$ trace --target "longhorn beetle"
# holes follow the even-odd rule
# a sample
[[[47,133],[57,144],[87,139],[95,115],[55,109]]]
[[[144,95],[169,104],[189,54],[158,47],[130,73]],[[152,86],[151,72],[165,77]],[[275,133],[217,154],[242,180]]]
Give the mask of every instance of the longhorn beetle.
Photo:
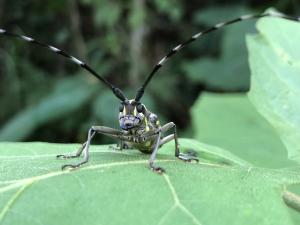
[[[96,77],[110,89],[117,98],[121,100],[119,108],[119,122],[121,130],[111,128],[102,126],[92,126],[89,130],[87,140],[76,153],[65,155],[57,155],[57,158],[67,159],[72,158],[78,158],[83,152],[83,160],[76,164],[67,164],[62,166],[62,170],[68,167],[76,168],[88,162],[89,158],[89,148],[94,135],[98,133],[117,139],[121,142],[120,146],[120,150],[126,147],[135,148],[144,153],[152,154],[149,161],[149,167],[154,171],[160,173],[164,172],[163,168],[155,165],[154,162],[159,148],[166,143],[172,140],[175,140],[175,156],[184,161],[190,162],[194,160],[198,161],[197,157],[191,154],[184,154],[180,152],[175,122],[170,122],[161,126],[157,116],[148,110],[145,105],[141,103],[141,99],[148,84],[156,73],[168,59],[186,46],[204,35],[228,25],[242,21],[251,19],[255,19],[269,16],[282,18],[291,20],[300,21],[300,18],[296,18],[276,12],[270,11],[261,14],[251,15],[244,15],[228,21],[220,23],[194,35],[183,43],[175,47],[155,65],[142,86],[137,90],[135,98],[130,100],[126,97],[120,89],[116,87],[101,76],[87,64],[72,56],[64,51],[50,45],[42,43],[30,37],[12,33],[0,28],[0,34],[21,39],[27,42],[43,47],[67,58]],[[173,128],[173,134],[163,137],[163,133]]]

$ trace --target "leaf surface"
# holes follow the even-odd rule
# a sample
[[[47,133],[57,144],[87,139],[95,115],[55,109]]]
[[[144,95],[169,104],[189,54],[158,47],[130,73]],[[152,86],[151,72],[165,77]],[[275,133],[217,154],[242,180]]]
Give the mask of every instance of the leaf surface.
[[[108,146],[92,146],[90,162],[78,170],[61,172],[60,166],[68,161],[55,160],[55,155],[75,151],[80,145],[33,143],[1,143],[0,164],[0,225],[21,224],[62,224],[89,224],[94,225],[105,224],[109,225],[120,224],[198,224],[205,225],[222,224],[245,225],[260,224],[289,225],[294,224],[290,218],[290,213],[281,196],[283,189],[283,185],[300,182],[300,175],[292,170],[274,170],[254,168],[248,163],[226,151],[186,139],[180,139],[181,149],[186,150],[191,148],[199,153],[202,157],[199,164],[194,163],[190,164],[184,163],[174,157],[174,143],[170,143],[160,149],[157,163],[166,169],[167,173],[161,176],[149,171],[147,164],[149,156],[134,150],[130,150],[121,152],[109,150]],[[71,160],[67,162],[76,162],[76,160]]]
[[[191,111],[193,122],[193,127],[195,134],[195,139],[213,145],[228,149],[235,154],[257,166],[275,168],[285,167],[293,165],[293,161],[288,160],[286,154],[286,150],[279,137],[273,128],[257,111],[253,105],[249,100],[246,94],[217,94],[205,93],[197,100]],[[269,160],[271,156],[273,160]]]
[[[250,57],[250,65],[252,74],[251,83],[251,89],[249,95],[250,99],[259,111],[273,126],[276,129],[287,149],[289,158],[300,162],[300,105],[299,101],[300,89],[300,49],[298,43],[300,39],[300,27],[299,23],[281,19],[265,18],[258,22],[257,27],[260,33],[259,35],[247,37],[247,41]]]

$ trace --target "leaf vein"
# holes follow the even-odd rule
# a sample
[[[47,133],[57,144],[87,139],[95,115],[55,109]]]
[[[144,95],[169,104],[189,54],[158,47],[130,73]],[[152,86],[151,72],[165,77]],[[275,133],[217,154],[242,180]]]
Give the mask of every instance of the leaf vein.
[[[71,169],[67,171],[58,171],[45,174],[33,177],[22,179],[15,183],[8,185],[4,187],[0,188],[0,194],[16,188],[25,184],[29,182],[36,182],[42,180],[48,179],[52,177],[63,175],[70,173]],[[117,166],[121,166],[139,164],[143,164],[148,163],[148,160],[137,160],[135,161],[117,162],[102,164],[93,165],[81,168],[80,171],[93,170],[101,168],[107,168]],[[157,160],[157,162],[175,162],[175,160]]]
[[[188,209],[181,203],[174,187],[170,180],[169,176],[167,174],[163,174],[163,178],[164,177],[169,188],[173,197],[174,203],[173,207],[171,209],[174,207],[175,208],[177,207],[183,211],[187,216],[191,218],[194,224],[199,225],[203,225],[200,222],[192,212]],[[168,210],[167,214],[169,212]]]
[[[11,197],[3,208],[0,214],[0,223],[2,223],[2,222],[9,211],[15,202],[27,188],[31,185],[33,181],[29,181],[23,185],[15,194]]]

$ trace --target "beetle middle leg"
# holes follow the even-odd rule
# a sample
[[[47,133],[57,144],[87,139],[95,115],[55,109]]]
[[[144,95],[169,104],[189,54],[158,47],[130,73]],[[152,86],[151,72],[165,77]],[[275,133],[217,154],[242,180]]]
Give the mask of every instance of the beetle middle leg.
[[[56,156],[57,159],[68,159],[81,157],[80,156],[86,146],[87,142],[84,142],[81,146],[75,153],[67,154],[61,154]],[[96,133],[95,131],[94,131],[91,136],[91,140],[93,138]]]

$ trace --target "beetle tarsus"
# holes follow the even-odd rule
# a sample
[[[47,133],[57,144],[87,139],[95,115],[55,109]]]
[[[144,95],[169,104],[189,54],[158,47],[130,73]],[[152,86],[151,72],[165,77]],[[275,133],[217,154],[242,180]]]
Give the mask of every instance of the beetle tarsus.
[[[56,156],[56,159],[66,159],[79,158],[82,152],[86,146],[86,142],[84,143],[83,143],[81,147],[78,149],[76,153],[62,154]]]
[[[64,170],[69,167],[72,169],[78,168],[79,167],[74,165],[68,164],[64,165],[61,167],[61,170]]]
[[[66,164],[61,167],[62,170],[64,170],[68,168],[69,167],[71,169],[76,169],[80,167],[82,165],[86,163],[87,162],[80,162],[82,163],[74,164]]]
[[[57,155],[56,158],[59,159],[68,159],[77,158],[80,156],[78,155],[74,155],[76,154],[72,155],[71,154],[69,155]]]
[[[181,160],[182,160],[186,162],[191,162],[196,161],[194,162],[199,162],[199,159],[195,156],[193,154],[185,153],[179,153],[179,156],[176,156]]]

